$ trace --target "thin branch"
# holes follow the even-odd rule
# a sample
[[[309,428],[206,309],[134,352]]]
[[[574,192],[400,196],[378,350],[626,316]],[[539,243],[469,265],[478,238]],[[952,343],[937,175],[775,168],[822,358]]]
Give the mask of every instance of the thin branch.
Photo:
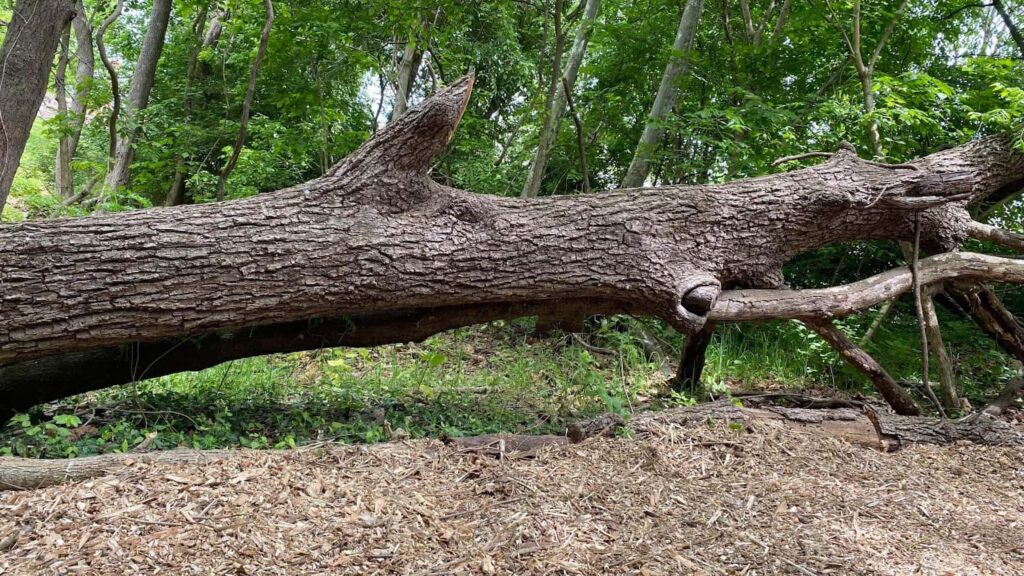
[[[108,125],[109,139],[108,161],[112,166],[116,151],[116,137],[117,123],[121,108],[121,98],[117,73],[107,53],[104,40],[105,34],[110,25],[119,18],[123,10],[123,0],[118,0],[115,9],[108,17],[103,20],[97,32],[97,48],[102,62],[110,78],[113,103]]]
[[[236,165],[245,142],[251,107],[254,96],[260,65],[266,54],[271,30],[275,15],[272,0],[264,0],[266,15],[256,55],[250,71],[250,75],[245,96],[243,102],[239,130],[231,156],[219,175],[217,190],[217,201],[223,201],[225,196],[226,181]]]
[[[828,158],[832,157],[834,153],[818,151],[813,151],[804,153],[782,157],[777,159],[770,164],[774,167],[789,162],[808,158],[819,157],[824,157]]]
[[[580,166],[583,180],[584,193],[590,193],[591,189],[586,157],[584,139],[584,131],[582,122],[576,110],[570,87],[564,75],[561,79],[565,94],[569,111],[575,125]]]
[[[909,0],[902,0],[899,7],[887,24],[880,39],[876,45],[868,63],[868,69],[872,71],[880,57],[881,53],[891,36],[898,22],[901,18],[907,7]]]
[[[943,418],[947,418],[942,405],[937,398],[929,382],[929,355],[925,311],[919,269],[920,233],[921,229],[919,213],[914,214],[914,240],[912,257],[910,263],[919,330],[921,363],[921,380],[923,388],[929,398],[937,408]]]

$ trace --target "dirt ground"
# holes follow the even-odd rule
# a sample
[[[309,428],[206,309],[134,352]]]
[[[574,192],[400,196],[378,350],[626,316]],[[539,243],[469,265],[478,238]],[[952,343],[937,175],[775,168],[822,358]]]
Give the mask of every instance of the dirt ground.
[[[879,574],[1024,575],[1024,449],[973,447],[912,447],[890,455],[770,422],[758,422],[746,433],[724,424],[682,426],[661,415],[641,421],[633,438],[588,440],[576,445],[546,447],[533,454],[500,456],[452,448],[435,441],[410,441],[364,447],[322,446],[287,452],[249,452],[203,465],[132,464],[111,476],[34,491],[0,493],[0,573],[14,575],[59,574],[279,574],[283,575],[384,574],[749,574]]]

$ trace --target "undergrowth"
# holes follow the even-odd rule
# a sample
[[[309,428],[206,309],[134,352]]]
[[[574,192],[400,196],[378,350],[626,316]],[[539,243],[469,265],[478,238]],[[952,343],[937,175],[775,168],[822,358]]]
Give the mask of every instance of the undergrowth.
[[[641,323],[630,319],[605,319],[585,338],[559,333],[536,339],[532,321],[500,322],[434,336],[423,343],[266,356],[230,362],[201,372],[176,374],[78,396],[39,407],[13,418],[0,434],[0,454],[33,457],[61,457],[182,447],[204,449],[228,447],[285,448],[313,442],[372,443],[391,439],[474,435],[494,432],[561,433],[568,422],[604,412],[615,412],[627,417],[636,410],[694,403],[695,398],[667,390],[665,370],[646,358],[638,336]],[[717,397],[739,390],[812,389],[822,394],[870,395],[865,381],[842,362],[832,350],[797,321],[723,326],[716,332],[708,352],[704,379],[708,394]],[[964,395],[978,403],[1007,377],[1004,358],[968,323],[943,317]],[[919,379],[912,315],[901,308],[868,349],[899,379]],[[839,324],[854,339],[865,330],[870,314]],[[678,351],[680,336],[655,326],[664,348]]]

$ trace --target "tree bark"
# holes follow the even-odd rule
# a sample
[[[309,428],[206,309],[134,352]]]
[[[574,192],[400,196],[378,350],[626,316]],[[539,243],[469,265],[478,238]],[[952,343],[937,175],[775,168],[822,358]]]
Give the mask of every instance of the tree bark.
[[[702,373],[705,365],[707,349],[711,341],[715,327],[714,322],[709,322],[700,330],[686,336],[676,375],[670,384],[673,390],[686,392],[697,398],[703,388],[702,381]]]
[[[619,301],[589,301],[572,303],[530,301],[518,303],[458,306],[272,324],[233,331],[221,331],[194,337],[153,342],[139,342],[90,351],[61,354],[0,366],[0,420],[36,404],[79,393],[179,372],[202,370],[230,360],[279,352],[295,352],[343,346],[360,347],[422,340],[439,332],[467,325],[527,316],[555,317],[559,315],[581,318],[593,313],[615,314],[626,311]],[[732,322],[800,317],[819,324],[828,318],[845,315],[873,306],[891,294],[910,290],[910,272],[904,267],[849,285],[813,290],[730,290],[722,293],[709,314],[711,321]],[[976,277],[1013,282],[1024,282],[1024,262],[974,254],[945,254],[922,261],[923,282],[939,282],[951,276]],[[889,385],[877,375],[885,372],[866,352],[863,360],[847,357],[878,386]],[[845,356],[859,353],[857,348],[848,346],[842,333],[827,340]],[[903,407],[913,404],[899,400],[898,391],[890,395],[898,412],[914,413]]]
[[[956,387],[956,381],[951,359],[945,346],[934,304],[933,290],[927,290],[922,301],[925,326],[927,333],[928,347],[931,353],[935,358],[939,381],[940,399],[947,413],[954,413],[960,410],[960,402]]]
[[[557,82],[549,110],[546,115],[536,153],[531,165],[521,196],[525,198],[533,198],[539,194],[547,164],[550,150],[556,139],[559,124],[567,104],[565,87],[574,88],[579,69],[582,63],[590,36],[600,7],[600,0],[587,0],[582,19],[578,25],[573,45],[570,51],[568,60]]]
[[[643,189],[588,196],[515,199],[483,196],[440,186],[426,176],[433,158],[445,148],[469,97],[471,77],[452,85],[380,132],[324,176],[292,188],[239,201],[7,225],[0,230],[0,361],[6,371],[30,360],[61,355],[173,343],[212,333],[256,334],[264,326],[331,318],[355,323],[361,346],[412,338],[416,330],[438,331],[506,316],[624,313],[659,316],[687,334],[701,329],[708,318],[724,321],[765,315],[746,303],[759,299],[792,317],[821,317],[823,301],[847,305],[863,294],[845,289],[817,294],[825,299],[807,308],[779,306],[787,291],[727,291],[719,315],[719,286],[782,286],[782,264],[794,256],[829,243],[863,239],[911,238],[913,214],[923,209],[924,237],[938,251],[955,248],[968,234],[966,203],[1023,177],[1024,157],[999,139],[980,140],[917,160],[913,169],[886,167],[863,161],[846,148],[814,168],[718,185]],[[1016,260],[976,255],[945,255],[934,258],[956,260],[963,277],[1012,280],[1024,276]],[[881,294],[896,294],[905,283],[905,272],[887,275]],[[279,342],[243,355],[288,348]],[[368,335],[362,327],[388,326]],[[25,394],[46,394],[45,385]],[[923,278],[933,269],[924,261]]]
[[[689,67],[689,55],[696,32],[702,9],[703,0],[688,0],[684,9],[673,45],[669,61],[660,82],[655,99],[633,158],[621,185],[624,188],[636,188],[644,185],[650,170],[650,164],[655,148],[659,145],[664,133],[664,123],[676,100],[678,89],[677,83],[679,78],[686,73]]]
[[[264,0],[265,12],[265,18],[256,55],[251,68],[246,92],[243,100],[239,131],[229,159],[222,169],[219,175],[216,195],[218,201],[224,201],[226,183],[237,162],[245,142],[251,107],[255,92],[257,78],[260,65],[266,54],[270,34],[274,18],[274,8],[271,0]]]
[[[947,292],[960,307],[968,312],[982,330],[995,340],[999,347],[1018,361],[1024,363],[1024,329],[1011,311],[1006,308],[992,289],[981,283],[958,282],[948,285]]]
[[[3,64],[3,73],[0,77],[0,213],[2,213],[34,121],[46,92],[51,67],[62,33],[75,15],[72,3],[68,0],[18,0],[14,6],[13,15],[0,50],[0,60]]]
[[[127,98],[123,105],[122,122],[128,125],[121,128],[121,133],[117,135],[112,167],[106,178],[105,185],[109,191],[126,186],[130,178],[130,167],[134,157],[134,147],[138,129],[139,115],[147,108],[150,93],[154,83],[157,67],[164,44],[173,0],[153,0],[153,4],[139,56],[136,63]]]
[[[75,8],[77,13],[72,23],[76,45],[76,68],[74,92],[71,99],[70,107],[66,110],[69,133],[61,137],[58,145],[55,172],[58,193],[66,200],[75,195],[73,170],[71,164],[76,154],[84,123],[87,110],[87,102],[91,89],[95,66],[92,30],[85,9],[83,0],[78,0]]]

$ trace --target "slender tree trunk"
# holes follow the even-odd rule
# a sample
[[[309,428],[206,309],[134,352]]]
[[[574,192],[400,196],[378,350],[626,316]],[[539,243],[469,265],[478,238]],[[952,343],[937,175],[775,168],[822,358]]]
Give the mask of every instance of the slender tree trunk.
[[[865,115],[868,116],[868,133],[869,141],[873,155],[877,158],[882,158],[884,154],[877,120],[874,116],[875,104],[873,92],[873,71],[862,67],[858,67],[858,78],[861,84],[862,89],[863,103]]]
[[[77,61],[74,90],[69,109],[66,110],[69,133],[61,137],[58,145],[55,172],[58,191],[62,198],[68,199],[75,196],[73,171],[71,164],[76,154],[84,123],[95,67],[92,30],[85,9],[83,0],[78,0],[76,7],[77,14],[72,23],[75,37]]]
[[[395,94],[395,100],[389,122],[393,122],[405,114],[409,107],[409,101],[419,69],[423,53],[418,49],[416,36],[412,35],[408,40],[398,67]]]
[[[548,160],[548,156],[556,138],[558,126],[567,105],[565,87],[574,88],[579,69],[583,60],[587,46],[600,6],[600,0],[587,0],[583,16],[578,26],[573,45],[561,76],[564,80],[558,79],[551,105],[545,118],[536,153],[530,168],[527,180],[521,193],[521,197],[535,197],[539,194]]]
[[[272,25],[274,18],[274,10],[272,0],[264,0],[265,12],[265,19],[260,38],[257,52],[251,68],[246,92],[243,100],[239,131],[230,158],[221,171],[219,176],[217,188],[217,201],[224,201],[226,183],[237,162],[245,142],[251,107],[255,93],[256,83],[260,65],[266,54]]]
[[[70,27],[64,30],[60,44],[60,49],[57,66],[54,75],[54,88],[58,117],[64,122],[68,122],[67,81],[67,70],[69,62],[70,40]],[[73,196],[73,184],[71,170],[71,158],[67,147],[68,143],[66,136],[59,139],[56,155],[55,174],[56,189],[63,200]]]
[[[992,4],[1000,16],[1017,46],[1020,51],[1022,57],[1024,57],[1024,35],[1005,6],[1004,0],[992,0]]]
[[[683,12],[677,32],[669,62],[662,77],[652,108],[630,165],[622,182],[622,188],[634,188],[643,186],[650,170],[650,164],[654,151],[660,143],[664,132],[663,125],[675,102],[678,91],[677,83],[679,78],[686,73],[689,67],[689,56],[702,10],[703,0],[688,0]]]
[[[46,92],[51,67],[62,33],[75,14],[70,0],[17,0],[0,52],[3,73],[0,77],[0,214],[4,207],[34,121]]]
[[[138,131],[139,115],[147,108],[150,93],[154,83],[157,67],[164,44],[173,0],[154,0],[141,50],[136,64],[127,98],[124,103],[123,118],[126,124],[117,136],[112,168],[107,176],[105,184],[110,191],[127,185],[130,178],[130,167],[134,157],[134,146]]]
[[[117,142],[117,126],[121,109],[121,94],[117,72],[106,51],[105,40],[106,31],[120,16],[123,10],[123,0],[117,0],[114,10],[102,22],[97,32],[97,50],[108,75],[111,84],[112,102],[111,113],[108,122],[108,160],[107,164],[108,173],[114,164]]]
[[[209,10],[205,5],[197,16],[194,26],[194,42],[186,72],[185,91],[183,99],[183,106],[186,122],[190,119],[193,105],[193,100],[191,90],[199,71],[198,56],[203,49],[213,46],[219,39],[219,30],[222,26],[220,22],[221,14],[217,12],[210,21],[209,30],[206,29],[206,21]],[[166,206],[182,205],[185,201],[185,190],[186,168],[184,154],[179,153],[176,160],[175,171],[165,201]]]

